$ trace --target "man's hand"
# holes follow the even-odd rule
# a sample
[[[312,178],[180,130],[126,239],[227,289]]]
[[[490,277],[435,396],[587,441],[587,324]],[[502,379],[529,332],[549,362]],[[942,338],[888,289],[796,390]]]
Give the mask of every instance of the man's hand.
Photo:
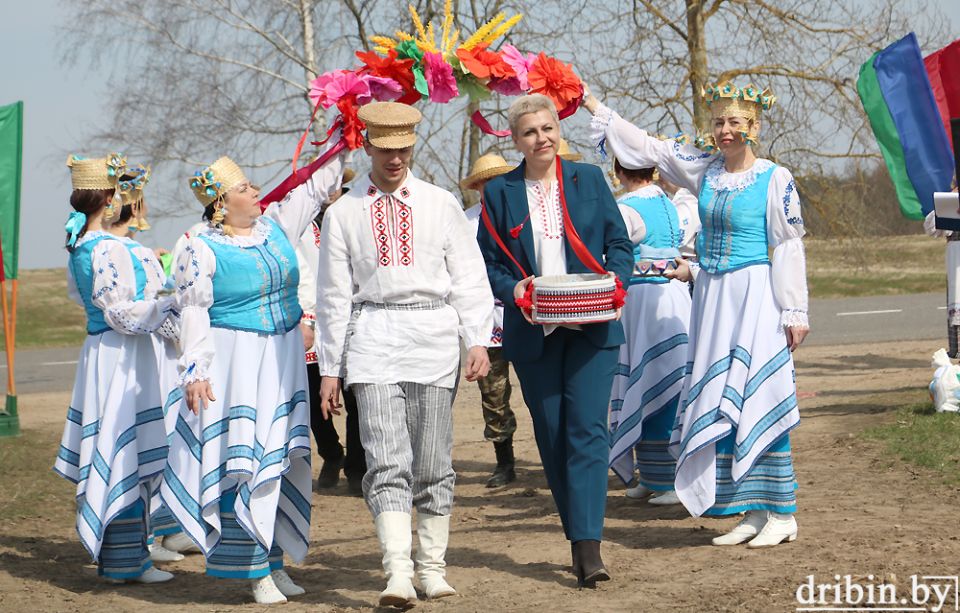
[[[800,346],[805,338],[809,333],[809,328],[793,326],[794,327],[786,327],[785,330],[787,341],[790,351],[793,352],[796,348]]]
[[[528,285],[533,281],[534,277],[531,275],[517,283],[514,289],[514,299],[517,300],[524,297]],[[537,325],[535,321],[532,318],[532,311],[529,312],[524,309],[519,309],[527,322],[533,325]]]
[[[309,325],[305,322],[301,321],[300,326],[303,338],[305,352],[307,351],[311,351],[315,342],[315,331],[313,326]]]
[[[692,280],[692,274],[688,261],[681,257],[676,257],[675,261],[677,265],[676,269],[672,271],[666,271],[663,276],[670,279],[675,279],[682,282],[688,282]]]
[[[214,397],[210,383],[206,380],[200,380],[188,384],[185,391],[188,409],[196,415],[198,415],[201,408],[206,409],[210,402],[215,402],[216,398]]]
[[[487,376],[490,368],[490,362],[486,347],[480,346],[473,346],[468,351],[465,370],[465,379],[470,382],[476,381],[478,379]]]
[[[340,415],[341,401],[340,403],[341,381],[338,377],[323,376],[321,379],[320,396],[320,406],[324,421],[330,419],[332,415]]]

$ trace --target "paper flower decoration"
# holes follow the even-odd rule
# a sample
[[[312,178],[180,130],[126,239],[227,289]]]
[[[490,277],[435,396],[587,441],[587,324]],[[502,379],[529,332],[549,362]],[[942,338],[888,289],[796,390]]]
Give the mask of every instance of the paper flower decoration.
[[[551,98],[559,111],[565,109],[582,95],[582,86],[580,80],[575,74],[571,67],[559,60],[540,53],[533,62],[528,73],[528,78],[532,93],[538,93],[543,94]]]
[[[414,60],[399,58],[396,50],[391,49],[384,58],[373,52],[356,51],[356,57],[363,63],[360,72],[379,77],[391,79],[401,87],[403,94],[396,101],[406,104],[413,104],[421,98],[420,92],[416,91],[413,70]]]
[[[424,55],[424,62],[425,66],[424,73],[428,87],[430,101],[446,103],[459,95],[457,85],[452,66],[444,61],[440,53],[429,52]]]

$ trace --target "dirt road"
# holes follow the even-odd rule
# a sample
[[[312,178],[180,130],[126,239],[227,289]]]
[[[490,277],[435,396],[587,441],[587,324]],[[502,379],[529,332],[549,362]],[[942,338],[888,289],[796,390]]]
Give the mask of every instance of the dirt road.
[[[797,354],[803,420],[792,441],[799,484],[799,539],[794,543],[762,551],[712,547],[709,541],[736,521],[688,517],[681,507],[656,508],[624,498],[621,484],[611,479],[603,555],[615,579],[594,591],[578,591],[566,567],[570,557],[539,464],[529,419],[516,392],[521,417],[518,435],[519,480],[511,487],[491,493],[482,486],[493,464],[492,446],[482,441],[482,422],[476,386],[466,385],[456,401],[455,465],[458,475],[448,574],[460,596],[417,605],[417,611],[795,611],[797,589],[811,575],[826,583],[836,575],[872,576],[906,587],[910,575],[956,575],[960,570],[960,534],[957,510],[960,492],[930,475],[885,456],[881,447],[855,437],[865,427],[894,419],[893,407],[923,399],[930,376],[929,357],[940,345],[935,340],[883,344],[803,347]],[[71,487],[65,482],[51,482],[53,494],[41,497],[23,517],[0,519],[0,609],[7,611],[248,611],[264,609],[250,603],[246,584],[206,578],[199,556],[163,566],[178,576],[163,586],[109,586],[99,580],[72,528]],[[289,567],[290,574],[309,591],[283,607],[281,611],[371,611],[383,581],[372,521],[361,499],[347,497],[344,486],[333,495],[314,495],[311,551],[305,563]],[[37,446],[37,483],[48,479],[68,395],[53,393],[21,396],[24,438]]]

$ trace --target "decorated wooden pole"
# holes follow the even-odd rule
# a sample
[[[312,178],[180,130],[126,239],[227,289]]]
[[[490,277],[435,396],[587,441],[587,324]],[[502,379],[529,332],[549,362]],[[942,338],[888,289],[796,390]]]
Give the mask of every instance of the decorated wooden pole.
[[[18,262],[19,248],[19,232],[22,150],[23,102],[18,102],[11,105],[0,107],[0,307],[2,311],[7,369],[7,392],[5,405],[0,411],[0,437],[19,435],[19,422],[15,381],[15,353]],[[11,296],[8,304],[7,291],[7,279],[11,285]]]

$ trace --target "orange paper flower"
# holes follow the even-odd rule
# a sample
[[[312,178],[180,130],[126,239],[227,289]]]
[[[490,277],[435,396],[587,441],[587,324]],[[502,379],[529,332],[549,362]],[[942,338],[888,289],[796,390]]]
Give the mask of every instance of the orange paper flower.
[[[543,94],[551,98],[559,111],[564,109],[580,96],[582,92],[581,82],[570,66],[541,52],[533,62],[528,73],[528,78],[532,93],[538,93]]]
[[[386,58],[374,52],[357,51],[355,55],[365,65],[361,68],[361,72],[368,73],[378,77],[389,78],[400,84],[404,93],[397,101],[404,104],[412,104],[420,100],[421,96],[414,86],[414,76],[412,70],[414,61],[410,59],[399,59],[396,50],[390,49]]]
[[[503,58],[499,53],[486,51],[486,45],[480,45],[469,51],[462,48],[456,50],[456,54],[464,68],[479,79],[516,77],[516,72]]]

